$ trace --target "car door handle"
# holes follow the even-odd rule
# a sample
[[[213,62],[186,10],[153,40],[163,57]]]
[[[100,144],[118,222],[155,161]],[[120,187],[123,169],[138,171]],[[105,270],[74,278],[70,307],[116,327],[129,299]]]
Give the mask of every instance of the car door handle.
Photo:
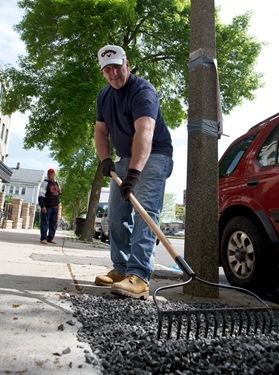
[[[247,186],[250,187],[250,186],[254,186],[258,185],[259,181],[259,179],[252,179],[254,180],[250,180],[247,182]]]

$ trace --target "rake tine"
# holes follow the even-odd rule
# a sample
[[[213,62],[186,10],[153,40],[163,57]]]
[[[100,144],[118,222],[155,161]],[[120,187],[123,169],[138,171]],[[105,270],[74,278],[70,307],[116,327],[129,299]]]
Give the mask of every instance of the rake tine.
[[[206,339],[208,335],[209,323],[209,315],[207,311],[205,314],[205,337]]]
[[[270,333],[272,328],[273,322],[273,318],[272,314],[268,311],[267,313],[266,311],[264,315],[265,317],[263,330],[267,329],[267,332]],[[266,327],[268,324],[268,328],[266,328]]]
[[[262,322],[260,331],[262,332],[260,333],[264,333],[266,330],[267,321],[266,320],[266,315],[263,311],[261,314],[261,322]]]
[[[237,313],[239,317],[239,328],[238,335],[241,335],[242,331],[245,330],[244,322],[246,321],[247,324],[247,320],[245,312],[242,310],[237,310]],[[246,330],[245,333],[247,333]],[[247,330],[247,327],[246,328]]]
[[[222,336],[225,336],[226,324],[226,318],[224,314],[224,312],[221,313],[223,323],[222,330]]]
[[[214,319],[214,328],[213,337],[216,337],[217,336],[218,322],[216,313],[213,313]]]
[[[242,333],[247,334],[247,325],[248,323],[247,318],[247,314],[242,310],[236,309],[236,312],[238,316],[239,321],[239,328],[238,335],[241,335]]]
[[[243,312],[239,311],[236,310],[236,314],[237,314],[239,320],[239,324],[238,335],[241,335],[241,333],[243,326],[243,320],[242,318]]]
[[[232,336],[234,331],[235,326],[234,321],[233,311],[229,311],[231,319],[231,323],[230,336]]]
[[[171,336],[172,325],[173,319],[173,314],[169,315],[168,316],[168,325],[167,338],[168,340]]]
[[[256,311],[255,316],[255,325],[254,334],[256,334],[258,329],[259,323],[258,314]]]
[[[213,337],[216,331],[217,333],[217,318],[214,313],[211,312],[212,329],[212,333]]]
[[[251,325],[251,316],[246,310],[245,312],[247,319],[247,326],[246,333],[248,336],[250,331]]]
[[[196,333],[195,338],[197,339],[199,337],[200,327],[200,313],[197,313],[196,316]]]
[[[269,313],[271,312],[266,312],[262,315],[264,316],[262,332],[263,333],[264,333],[266,329],[268,333],[270,333],[272,328],[273,322],[273,316]],[[267,326],[268,324],[268,328]]]
[[[158,313],[158,325],[157,340],[159,340],[160,339],[162,330],[162,315],[159,311]]]
[[[231,335],[232,335],[235,329],[235,324],[234,324],[235,322],[234,318],[232,318],[232,325],[233,329],[231,331]],[[233,313],[233,316],[235,315],[234,311]]]
[[[274,321],[273,316],[270,310],[269,310],[267,314],[268,314],[269,318],[269,326],[268,333],[271,333],[272,328]]]
[[[265,318],[264,317],[263,330],[262,332],[263,334],[268,323],[267,333],[271,333],[272,328],[273,324],[273,316],[270,311],[265,311],[264,314],[263,314]]]
[[[186,338],[189,339],[191,327],[191,318],[189,314],[187,314],[187,327]]]
[[[177,329],[177,339],[179,339],[181,331],[182,323],[182,315],[180,314],[178,318]]]
[[[262,328],[261,333],[263,334],[265,331],[267,321],[266,320],[266,314],[263,313],[262,316]]]
[[[248,326],[247,332],[248,336],[252,331],[253,333],[253,323],[255,320],[255,314],[253,313],[248,313],[246,310],[246,315],[249,323]]]

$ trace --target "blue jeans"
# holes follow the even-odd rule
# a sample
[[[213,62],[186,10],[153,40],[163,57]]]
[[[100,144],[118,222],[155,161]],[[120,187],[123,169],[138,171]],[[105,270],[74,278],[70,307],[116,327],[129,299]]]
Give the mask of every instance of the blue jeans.
[[[156,243],[156,236],[138,213],[133,207],[130,201],[127,201],[121,196],[119,187],[112,178],[111,183],[108,210],[108,222],[110,237],[110,250],[113,267],[119,272],[125,275],[133,274],[139,277],[143,280],[148,283],[154,270],[154,259]],[[159,224],[159,218],[163,205],[165,186],[165,181],[171,174],[173,166],[173,162],[171,158],[160,154],[151,154],[141,174],[140,179],[135,191],[134,195],[156,224]],[[121,160],[115,163],[117,175],[123,180],[126,176],[130,160],[127,158],[121,158]]]
[[[50,241],[54,238],[56,231],[57,227],[58,215],[58,208],[48,207],[46,209],[46,213],[41,213],[41,241],[44,240]]]

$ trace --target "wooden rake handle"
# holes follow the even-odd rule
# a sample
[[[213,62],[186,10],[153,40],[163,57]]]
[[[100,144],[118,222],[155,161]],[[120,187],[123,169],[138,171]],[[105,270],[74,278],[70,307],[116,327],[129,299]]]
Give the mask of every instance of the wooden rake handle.
[[[131,192],[129,198],[134,207],[156,235],[166,249],[170,255],[181,268],[186,272],[188,276],[193,276],[195,275],[193,271],[184,259],[180,256],[178,252],[168,239],[164,234],[160,228],[153,220],[139,202]],[[115,182],[120,186],[122,181],[114,171],[110,171],[110,173]]]

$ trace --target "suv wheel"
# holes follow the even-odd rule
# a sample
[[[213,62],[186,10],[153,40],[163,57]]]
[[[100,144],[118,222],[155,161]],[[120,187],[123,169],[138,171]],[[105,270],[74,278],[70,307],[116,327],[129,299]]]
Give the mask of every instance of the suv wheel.
[[[101,232],[101,242],[106,242],[107,238],[103,232],[102,230]]]
[[[271,254],[268,243],[253,222],[245,217],[240,216],[234,218],[229,221],[224,229],[221,240],[221,259],[225,274],[230,284],[236,286],[260,292],[268,290],[272,287],[276,289],[279,277],[278,267]]]

